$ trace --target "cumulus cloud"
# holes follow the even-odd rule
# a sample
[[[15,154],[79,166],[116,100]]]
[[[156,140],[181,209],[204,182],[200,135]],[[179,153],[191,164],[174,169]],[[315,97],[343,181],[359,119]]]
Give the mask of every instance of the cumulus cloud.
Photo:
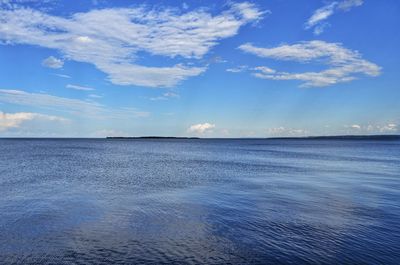
[[[93,88],[84,86],[76,85],[68,84],[67,83],[66,88],[68,88],[76,90],[87,91],[92,91],[96,89]]]
[[[32,93],[19,90],[10,90],[0,89],[0,102],[32,107],[61,112],[64,112],[80,116],[85,115],[91,117],[103,119],[106,118],[112,118],[123,119],[139,117],[147,117],[150,113],[132,108],[124,107],[112,109],[93,101],[87,101],[56,96],[40,93]]]
[[[347,11],[354,7],[360,6],[363,4],[363,0],[344,0],[342,1],[335,1],[331,2],[320,8],[314,11],[312,15],[305,24],[305,28],[308,29],[314,28],[314,35],[318,35],[322,33],[327,25],[328,25],[325,21],[336,12],[340,12]]]
[[[215,124],[207,123],[203,123],[201,124],[195,124],[190,126],[187,131],[190,133],[201,134],[207,133],[210,132],[216,127]]]
[[[7,130],[11,128],[17,128],[23,123],[27,121],[38,120],[51,121],[55,121],[60,122],[67,121],[65,118],[36,113],[25,112],[11,113],[7,113],[0,111],[0,132],[3,131]]]
[[[253,54],[260,57],[288,61],[295,61],[305,63],[315,62],[324,64],[329,67],[323,71],[313,72],[291,73],[283,71],[279,71],[266,67],[257,67],[254,76],[265,79],[278,80],[298,80],[303,81],[302,87],[322,87],[344,82],[348,82],[355,79],[361,75],[373,76],[374,77],[380,75],[381,68],[377,65],[362,58],[361,54],[357,51],[350,50],[344,47],[339,43],[329,43],[324,41],[315,40],[311,41],[306,41],[291,45],[283,45],[272,48],[267,48],[257,47],[249,43],[244,44],[239,47],[242,51]]]
[[[101,71],[107,74],[110,81],[115,84],[122,85],[136,85],[150,87],[171,87],[188,78],[199,75],[206,70],[206,66],[194,66],[188,63],[161,67],[157,66],[147,66],[138,63],[137,52],[145,52],[149,54],[188,61],[202,58],[205,54],[221,40],[236,35],[241,27],[246,24],[261,19],[264,13],[253,4],[245,2],[229,4],[227,9],[219,14],[212,14],[203,9],[182,12],[175,9],[152,9],[145,7],[96,9],[83,13],[75,13],[68,17],[56,16],[28,8],[12,8],[0,10],[0,41],[4,44],[24,44],[35,45],[59,51],[66,59],[93,64]]]
[[[62,68],[64,63],[61,59],[58,59],[52,56],[51,56],[43,60],[42,64],[43,66],[51,68],[56,69]]]

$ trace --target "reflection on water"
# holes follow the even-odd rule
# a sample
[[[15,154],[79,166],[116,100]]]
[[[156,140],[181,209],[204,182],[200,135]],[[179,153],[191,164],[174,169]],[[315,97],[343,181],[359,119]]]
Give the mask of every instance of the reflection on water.
[[[0,140],[0,263],[11,264],[113,263],[118,264],[145,263],[238,263],[295,263],[400,264],[400,258],[400,141],[305,140],[51,140]]]

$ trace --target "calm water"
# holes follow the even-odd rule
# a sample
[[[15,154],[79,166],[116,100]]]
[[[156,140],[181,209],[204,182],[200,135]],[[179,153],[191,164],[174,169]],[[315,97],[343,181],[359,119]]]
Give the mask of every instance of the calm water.
[[[299,140],[12,140],[2,139],[0,143],[0,264],[123,264],[140,263],[219,264],[224,263],[247,264],[298,264],[307,263],[330,264],[400,264],[400,141]]]

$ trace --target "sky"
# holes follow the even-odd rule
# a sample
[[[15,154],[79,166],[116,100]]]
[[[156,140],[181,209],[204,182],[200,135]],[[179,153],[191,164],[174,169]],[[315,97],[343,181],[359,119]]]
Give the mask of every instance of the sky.
[[[373,0],[273,0],[247,1],[99,0],[64,1],[60,0],[0,0],[0,137],[76,137],[145,136],[252,137],[265,137],[361,134],[400,134],[400,0],[377,1]]]

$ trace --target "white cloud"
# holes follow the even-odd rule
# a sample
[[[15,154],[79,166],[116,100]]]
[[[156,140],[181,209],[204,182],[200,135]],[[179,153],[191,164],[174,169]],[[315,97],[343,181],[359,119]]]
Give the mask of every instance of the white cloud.
[[[144,111],[140,111],[134,108],[116,108],[112,109],[93,101],[86,101],[75,99],[60,97],[47,94],[33,93],[17,90],[10,90],[0,89],[0,102],[45,109],[54,111],[70,113],[71,114],[80,116],[85,115],[89,117],[104,119],[107,118],[112,118],[123,119],[139,117],[145,117],[149,116],[149,113]]]
[[[61,59],[58,59],[52,56],[51,56],[43,60],[42,64],[43,66],[51,68],[56,69],[62,68],[64,63]]]
[[[93,102],[88,102],[76,99],[73,99],[55,96],[47,94],[26,92],[21,90],[10,90],[0,89],[0,102],[2,102],[26,106],[46,108],[61,111],[65,111],[78,114],[78,113],[82,113],[89,112],[94,114],[102,111],[103,106],[97,103]]]
[[[210,64],[223,63],[229,62],[228,61],[224,59],[220,56],[214,56],[212,57],[208,60],[209,65]]]
[[[205,123],[201,124],[195,124],[190,126],[187,131],[190,133],[201,134],[212,132],[212,128],[213,129],[216,127],[215,124],[208,123]]]
[[[86,36],[80,36],[76,37],[74,41],[78,42],[79,43],[85,44],[92,43],[93,41],[90,37]]]
[[[361,6],[363,4],[363,0],[344,0],[338,3],[338,8],[341,10],[345,11],[349,11],[351,8]]]
[[[277,71],[273,69],[265,67],[255,67],[256,73],[253,75],[259,78],[275,80],[298,80],[303,81],[302,87],[322,87],[344,82],[348,82],[355,79],[361,75],[373,76],[374,77],[380,74],[382,68],[375,64],[363,59],[359,52],[344,48],[340,43],[330,43],[323,41],[313,40],[315,41],[306,41],[291,45],[283,45],[272,48],[262,48],[254,46],[249,43],[241,45],[239,49],[263,58],[270,58],[278,60],[295,61],[303,63],[316,62],[324,64],[329,67],[325,70],[314,72],[292,73],[281,71]]]
[[[344,11],[348,11],[354,7],[360,6],[363,4],[363,0],[344,0],[340,1],[334,1],[314,11],[312,15],[308,20],[305,25],[305,29],[310,29],[314,27],[314,35],[318,35],[322,33],[327,25],[328,25],[325,21],[336,12]]]
[[[76,90],[87,91],[92,91],[96,89],[93,88],[84,86],[76,85],[68,84],[67,83],[66,88],[68,88]]]
[[[272,74],[276,72],[275,70],[265,66],[258,66],[260,67],[255,67],[254,70],[257,70],[265,74]]]
[[[144,7],[97,9],[84,13],[77,13],[67,17],[55,16],[27,8],[16,8],[0,10],[0,40],[4,44],[26,44],[35,45],[56,50],[62,53],[66,59],[93,64],[100,70],[106,73],[110,81],[119,85],[135,85],[151,87],[171,87],[188,78],[199,75],[206,70],[206,66],[189,66],[189,64],[176,64],[171,66],[161,67],[139,65],[137,58],[137,52],[145,52],[151,55],[161,56],[183,60],[200,59],[222,39],[234,36],[243,25],[261,19],[264,12],[260,11],[255,5],[245,2],[231,4],[225,11],[215,15],[209,13],[204,9],[199,9],[183,13],[174,9],[155,10]]]
[[[306,28],[310,28],[314,26],[324,20],[325,20],[333,14],[338,3],[337,2],[333,2],[320,8],[316,10],[313,14],[309,19],[306,24]]]
[[[236,73],[242,72],[243,70],[244,69],[236,68],[230,68],[226,69],[227,72]]]
[[[109,79],[112,83],[120,85],[136,85],[150,87],[172,87],[189,77],[197,76],[207,69],[204,67],[189,67],[178,64],[172,67],[149,67],[134,65],[128,63],[120,64],[106,63],[102,63],[97,67],[101,70],[109,74]]]
[[[0,112],[0,132],[3,131],[7,130],[11,128],[17,128],[23,123],[27,121],[37,120],[52,121],[60,122],[67,121],[67,120],[61,117],[47,115],[36,113],[25,112],[11,113]]]
[[[55,3],[58,1],[52,0],[0,0],[0,9],[1,7],[6,8],[17,8],[21,5],[25,4],[37,7],[38,8],[42,8],[43,3],[44,4],[48,4]]]
[[[248,66],[246,65],[242,65],[234,68],[230,68],[226,69],[227,72],[236,73],[242,72],[248,69]]]
[[[262,11],[257,8],[254,4],[247,2],[244,2],[240,3],[233,3],[231,4],[232,10],[236,11],[241,17],[244,21],[249,22],[253,21],[257,22],[258,20],[262,19],[265,14],[270,13],[269,9],[268,11]]]
[[[63,74],[59,74],[55,73],[53,75],[64,78],[70,79],[71,77],[71,76]]]
[[[397,125],[393,123],[390,123],[379,127],[380,132],[396,132],[398,131],[398,127]]]
[[[345,125],[344,127],[348,129],[350,129],[349,133],[354,132],[365,134],[370,134],[391,133],[395,133],[399,131],[398,125],[394,123],[390,123],[373,124],[371,123],[362,125],[362,124]]]

